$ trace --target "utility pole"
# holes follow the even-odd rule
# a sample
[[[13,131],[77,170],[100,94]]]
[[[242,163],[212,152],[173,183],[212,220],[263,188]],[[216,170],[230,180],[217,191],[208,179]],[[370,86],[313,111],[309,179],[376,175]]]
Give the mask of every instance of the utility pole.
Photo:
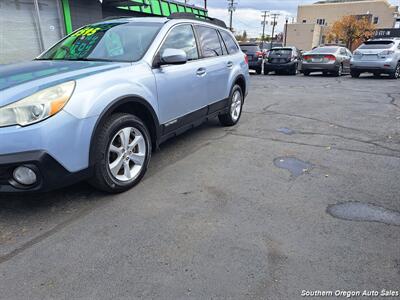
[[[204,9],[207,10],[207,0],[204,0]]]
[[[261,16],[263,19],[264,20],[260,23],[263,25],[262,38],[262,48],[264,48],[265,36],[265,27],[267,22],[266,19],[268,15],[266,14],[270,11],[262,11],[263,15]]]
[[[269,16],[271,16],[273,21],[272,22],[272,27],[273,25],[272,29],[271,42],[271,48],[272,50],[273,42],[274,35],[275,29],[276,24],[277,26],[277,21],[276,21],[278,17],[281,14],[277,13],[274,13]]]
[[[284,46],[286,47],[287,40],[287,36],[288,22],[289,20],[287,16],[285,22],[285,26],[284,41]]]
[[[237,3],[233,1],[235,0],[228,0],[228,10],[230,14],[230,23],[229,27],[232,32],[233,32],[233,13],[236,9],[235,5],[237,4]]]

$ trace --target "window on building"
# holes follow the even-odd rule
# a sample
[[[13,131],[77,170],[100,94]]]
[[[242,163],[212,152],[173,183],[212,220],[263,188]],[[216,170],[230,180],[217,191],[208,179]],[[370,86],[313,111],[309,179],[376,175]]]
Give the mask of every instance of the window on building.
[[[325,19],[317,19],[317,24],[321,25],[325,25],[326,21]]]
[[[303,21],[302,19],[302,23],[305,23],[308,22],[304,19]]]
[[[181,25],[172,29],[160,50],[161,54],[165,49],[169,48],[176,49],[180,49],[186,52],[188,60],[195,60],[199,58],[198,51],[193,30],[191,25]]]
[[[212,28],[204,26],[196,26],[196,30],[199,36],[199,41],[202,52],[204,57],[208,57],[219,56],[223,55],[223,53],[219,38],[216,30]]]
[[[374,17],[373,22],[373,24],[378,24],[379,20],[379,17]]]

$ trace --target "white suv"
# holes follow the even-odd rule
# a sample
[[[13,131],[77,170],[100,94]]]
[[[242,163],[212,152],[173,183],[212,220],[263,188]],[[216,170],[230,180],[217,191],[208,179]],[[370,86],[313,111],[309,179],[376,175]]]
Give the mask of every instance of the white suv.
[[[370,40],[362,44],[353,54],[351,61],[351,76],[356,78],[360,76],[361,73],[367,72],[372,73],[376,76],[380,76],[382,74],[388,74],[391,78],[396,79],[400,77],[400,39],[396,38],[390,38],[388,39],[376,39]]]

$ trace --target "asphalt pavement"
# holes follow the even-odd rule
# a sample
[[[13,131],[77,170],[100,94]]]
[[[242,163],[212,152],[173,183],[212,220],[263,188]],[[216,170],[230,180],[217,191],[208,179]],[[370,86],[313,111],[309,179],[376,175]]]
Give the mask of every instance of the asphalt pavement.
[[[345,77],[254,75],[240,124],[234,127],[224,128],[215,119],[162,145],[160,151],[154,153],[148,173],[140,184],[129,192],[113,196],[102,194],[84,183],[43,195],[0,196],[0,299],[294,299],[300,299],[302,291],[329,290],[400,290],[400,197],[399,189],[400,167],[400,81],[367,77],[356,79]]]

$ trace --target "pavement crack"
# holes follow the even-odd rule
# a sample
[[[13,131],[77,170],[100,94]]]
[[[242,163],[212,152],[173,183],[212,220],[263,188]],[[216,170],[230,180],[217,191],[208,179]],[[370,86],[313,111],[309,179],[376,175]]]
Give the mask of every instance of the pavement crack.
[[[249,135],[243,134],[234,133],[230,132],[231,135],[244,137],[251,138],[268,141],[278,142],[303,146],[307,146],[319,148],[325,148],[328,146],[324,145],[316,144],[311,144],[302,142],[290,141],[281,139],[273,138],[267,138]],[[391,154],[383,153],[379,153],[368,151],[359,150],[341,147],[331,146],[331,150],[344,151],[352,152],[380,156],[387,157],[400,158],[400,155]]]
[[[96,207],[91,206],[84,209],[65,221],[56,225],[51,229],[19,246],[7,254],[0,256],[0,264],[6,262],[30,248],[50,237],[54,234],[60,231],[69,225],[73,223],[79,219],[87,215],[95,209],[100,206],[94,206]]]
[[[268,110],[264,112],[267,113],[281,115],[305,119],[311,120],[327,124],[337,126],[337,127],[345,129],[363,133],[371,133],[371,132],[364,130],[363,130],[356,128],[346,126],[336,123],[333,122],[320,119],[314,117],[310,117],[296,114],[285,113],[276,111]]]
[[[396,98],[394,95],[400,95],[400,93],[386,93],[386,95],[390,100],[390,105],[393,105],[396,109],[400,110],[400,107],[396,102],[397,99]]]

